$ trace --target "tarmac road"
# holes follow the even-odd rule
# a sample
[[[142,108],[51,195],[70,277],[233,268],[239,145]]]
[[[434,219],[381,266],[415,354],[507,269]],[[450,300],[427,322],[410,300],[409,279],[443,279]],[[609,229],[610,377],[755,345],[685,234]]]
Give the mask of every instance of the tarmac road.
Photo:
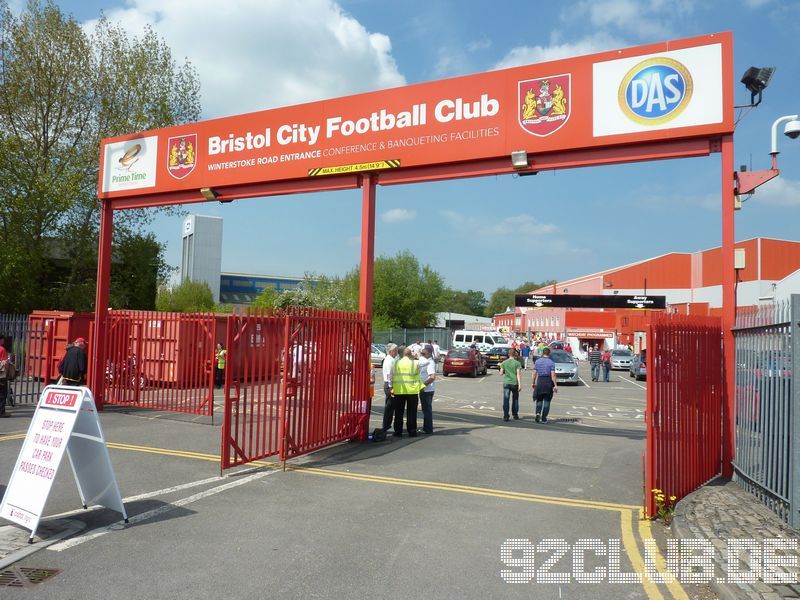
[[[678,584],[609,583],[614,572],[643,572],[643,537],[652,537],[649,523],[641,521],[644,383],[630,381],[626,372],[613,372],[612,382],[559,388],[548,425],[533,423],[528,370],[521,400],[521,421],[502,422],[501,378],[494,372],[483,378],[440,377],[434,403],[435,434],[375,443],[345,443],[292,462],[287,472],[266,464],[219,476],[219,427],[164,413],[106,411],[101,419],[131,523],[123,526],[117,514],[101,508],[62,516],[52,527],[78,523],[83,531],[17,561],[13,566],[60,569],[51,579],[28,589],[0,588],[1,598],[347,598],[407,596],[425,598],[687,598]],[[14,418],[0,422],[0,481],[7,482],[30,417],[17,407]],[[64,466],[57,476],[45,514],[51,516],[81,508],[70,470]],[[575,571],[589,537],[599,550],[586,553],[585,571],[596,570],[600,583],[580,583],[588,578]],[[20,529],[0,526],[0,549],[6,540]],[[373,428],[380,424],[381,413],[375,406]],[[376,405],[383,405],[380,381]]]

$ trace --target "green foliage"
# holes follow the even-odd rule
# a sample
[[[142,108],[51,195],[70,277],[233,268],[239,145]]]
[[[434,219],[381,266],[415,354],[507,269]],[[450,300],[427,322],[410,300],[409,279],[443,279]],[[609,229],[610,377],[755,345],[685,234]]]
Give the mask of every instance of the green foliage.
[[[206,282],[197,282],[189,280],[185,280],[173,289],[162,286],[158,291],[156,299],[156,309],[160,311],[177,312],[209,312],[216,309],[211,289]]]
[[[468,290],[466,292],[447,288],[444,290],[440,306],[440,311],[466,314],[479,316],[483,315],[487,305],[487,301],[482,291]]]
[[[15,15],[4,0],[0,2],[0,186],[5,191],[0,210],[0,283],[6,292],[0,300],[0,311],[26,312],[35,308],[92,309],[95,294],[96,260],[100,205],[97,200],[98,149],[101,138],[197,120],[200,114],[198,77],[189,62],[177,67],[168,47],[147,27],[140,38],[129,38],[125,31],[102,18],[89,35],[74,18],[65,15],[50,1],[30,0],[20,15]],[[115,244],[124,244],[156,215],[156,211],[131,210],[115,214]],[[124,302],[147,303],[137,297],[145,292],[119,291]],[[126,252],[118,245],[117,254]]]
[[[112,257],[112,264],[110,298],[110,305],[115,308],[122,309],[154,310],[159,282],[166,280],[170,269],[163,259],[163,246],[157,242],[153,233],[143,235],[137,234],[124,236],[117,245]]]

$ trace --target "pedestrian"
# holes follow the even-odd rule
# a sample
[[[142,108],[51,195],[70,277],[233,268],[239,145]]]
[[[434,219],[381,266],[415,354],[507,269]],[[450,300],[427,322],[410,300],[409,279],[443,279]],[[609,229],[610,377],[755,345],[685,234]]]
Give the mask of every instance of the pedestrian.
[[[420,372],[420,380],[425,387],[419,393],[419,397],[423,415],[423,423],[422,432],[426,434],[433,434],[432,404],[435,391],[436,369],[436,364],[433,358],[433,346],[429,344],[423,347],[421,351],[422,357],[419,362]]]
[[[398,346],[392,342],[387,345],[387,352],[382,365],[383,382],[385,398],[385,404],[382,423],[382,430],[387,431],[391,426],[393,414],[392,393],[392,369],[398,353]]]
[[[519,420],[519,391],[521,387],[521,372],[522,366],[518,359],[519,355],[517,350],[511,349],[509,353],[510,357],[500,364],[500,369],[503,374],[503,420],[509,422],[509,399],[511,399],[511,414],[515,420]]]
[[[58,370],[61,375],[60,384],[70,386],[81,386],[86,384],[87,359],[86,348],[87,344],[85,338],[79,337],[72,344],[68,345],[64,355],[58,364]]]
[[[533,394],[533,399],[535,403],[535,422],[547,423],[547,419],[553,394],[557,392],[558,386],[555,371],[555,365],[550,356],[551,352],[549,348],[545,348],[542,356],[534,364],[534,370],[532,382]]]
[[[220,388],[223,386],[224,378],[224,373],[226,366],[226,361],[227,351],[221,343],[217,343],[215,351],[215,372],[214,377],[215,383],[215,387]]]
[[[564,348],[564,349],[567,353],[572,354],[572,349],[570,344],[568,343],[567,342]]]
[[[521,353],[523,361],[523,368],[527,370],[527,366],[530,353],[530,347],[528,344],[522,343]]]
[[[594,345],[588,353],[588,358],[591,368],[591,377],[592,381],[599,381],[601,361],[602,355],[597,346],[598,345]]]
[[[609,382],[609,374],[611,366],[611,354],[609,349],[605,349],[601,357],[601,363],[603,371],[604,378],[604,382]]]
[[[419,353],[422,347],[420,340],[416,340],[416,341],[408,347],[412,350],[412,355],[417,358],[419,357]]]
[[[404,411],[406,411],[406,427],[409,437],[417,437],[417,407],[419,400],[419,392],[421,388],[419,362],[413,358],[411,347],[404,349],[402,357],[394,362],[392,370],[392,403],[394,415],[394,427],[393,436],[402,437]]]
[[[8,418],[11,416],[6,411],[6,405],[9,389],[9,382],[7,369],[10,358],[8,351],[6,348],[6,336],[2,335],[0,338],[0,418]]]
[[[441,351],[440,347],[435,340],[430,342],[433,349],[433,353],[432,357],[436,366],[437,371],[438,373],[440,369],[441,357]]]

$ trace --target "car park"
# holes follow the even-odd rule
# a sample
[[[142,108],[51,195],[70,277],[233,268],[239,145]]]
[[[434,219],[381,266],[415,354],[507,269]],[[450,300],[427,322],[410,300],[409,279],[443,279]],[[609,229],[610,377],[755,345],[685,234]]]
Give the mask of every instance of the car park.
[[[467,348],[456,348],[449,351],[443,363],[443,375],[447,376],[451,374],[465,374],[475,377],[479,374],[487,374],[487,367],[486,362],[482,354],[478,350]]]
[[[630,368],[633,357],[633,353],[627,349],[615,349],[611,351],[611,370],[629,370]]]
[[[371,363],[373,367],[381,367],[386,356],[386,349],[385,345],[381,344],[371,344]]]
[[[639,354],[634,356],[631,362],[629,370],[629,376],[634,377],[638,380],[645,380],[647,371],[646,368],[646,350],[642,350]]]
[[[500,367],[498,366],[510,356],[510,348],[503,346],[495,346],[485,353],[484,356],[488,368]]]
[[[559,384],[563,383],[578,384],[580,380],[578,370],[578,364],[576,359],[569,353],[563,350],[551,350],[550,357],[555,364],[556,379]]]

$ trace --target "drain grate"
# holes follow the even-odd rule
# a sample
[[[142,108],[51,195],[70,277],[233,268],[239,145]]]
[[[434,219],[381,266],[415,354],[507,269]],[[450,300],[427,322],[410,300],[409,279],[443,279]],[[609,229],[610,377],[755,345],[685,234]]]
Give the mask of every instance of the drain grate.
[[[556,423],[580,423],[582,419],[578,418],[556,418],[554,419],[550,419],[549,421]]]
[[[0,572],[0,587],[29,587],[36,584],[39,584],[61,572],[59,569],[32,568],[26,567],[14,567]]]

